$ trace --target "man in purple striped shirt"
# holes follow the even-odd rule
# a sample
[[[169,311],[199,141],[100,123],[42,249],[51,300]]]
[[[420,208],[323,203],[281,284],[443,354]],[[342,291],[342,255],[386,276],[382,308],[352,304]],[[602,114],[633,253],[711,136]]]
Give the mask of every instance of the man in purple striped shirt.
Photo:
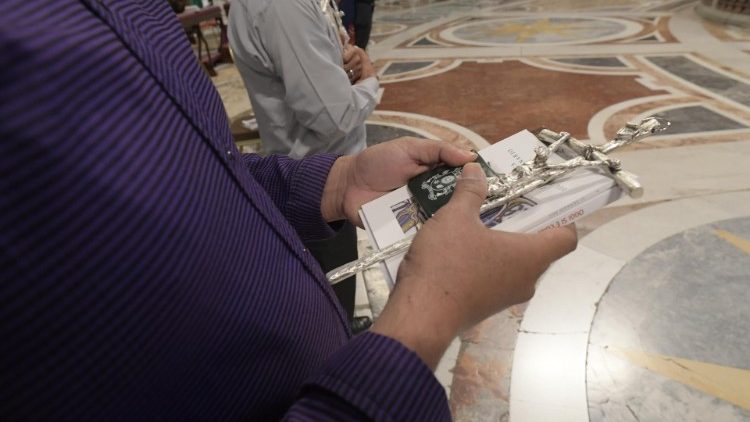
[[[480,223],[477,212],[486,188],[480,170],[470,163],[451,202],[424,226],[400,269],[398,286],[372,331],[352,338],[344,315],[317,263],[304,248],[303,241],[328,237],[342,218],[357,223],[356,208],[440,161],[458,166],[471,160],[471,155],[435,141],[399,140],[350,157],[321,155],[300,160],[239,154],[233,144],[222,103],[193,56],[181,28],[166,2],[150,0],[9,0],[0,16],[0,335],[0,420],[151,420],[304,419],[449,420],[446,396],[431,372],[457,331],[532,295],[535,278],[554,260],[576,246],[573,229],[550,230],[533,236],[488,231]]]

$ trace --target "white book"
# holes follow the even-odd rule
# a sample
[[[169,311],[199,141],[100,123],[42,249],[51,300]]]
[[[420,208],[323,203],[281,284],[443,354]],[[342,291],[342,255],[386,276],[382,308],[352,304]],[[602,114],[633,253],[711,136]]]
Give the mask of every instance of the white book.
[[[497,230],[532,233],[552,227],[568,224],[620,198],[624,194],[611,177],[596,168],[580,168],[562,178],[540,188],[499,209],[485,214],[482,218],[486,225]],[[407,187],[404,186],[362,206],[360,213],[366,230],[375,249],[379,250],[418,231],[424,218]],[[491,168],[498,173],[508,173],[516,166],[534,157],[534,148],[542,144],[531,132],[524,130],[478,152]],[[386,260],[381,265],[387,281],[392,289],[403,254]],[[554,153],[549,162],[560,162],[566,159]],[[560,155],[566,155],[566,151],[560,151]]]

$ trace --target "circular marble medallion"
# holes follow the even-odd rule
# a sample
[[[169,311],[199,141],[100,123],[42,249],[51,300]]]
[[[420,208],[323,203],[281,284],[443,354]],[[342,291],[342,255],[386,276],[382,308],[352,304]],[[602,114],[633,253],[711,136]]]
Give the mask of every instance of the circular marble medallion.
[[[442,32],[441,36],[447,40],[461,44],[485,46],[528,44],[550,44],[554,45],[563,44],[579,44],[606,41],[633,35],[639,32],[643,28],[640,24],[622,19],[591,17],[562,17],[528,18],[505,18],[472,22],[450,28]]]
[[[590,421],[631,421],[636,414],[640,420],[695,420],[750,421],[750,302],[750,218],[739,218],[700,226],[669,237],[651,246],[626,265],[613,280],[599,304],[589,339],[586,380]]]

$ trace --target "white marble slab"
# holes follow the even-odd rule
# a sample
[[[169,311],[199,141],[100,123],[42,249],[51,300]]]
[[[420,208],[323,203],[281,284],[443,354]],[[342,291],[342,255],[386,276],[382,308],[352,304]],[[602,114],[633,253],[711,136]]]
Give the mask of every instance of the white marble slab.
[[[722,41],[712,36],[706,29],[703,23],[703,19],[699,16],[691,9],[687,9],[673,15],[669,22],[669,28],[673,35],[682,43],[690,45],[691,48],[705,56],[725,64],[730,59],[734,68],[750,73],[750,61],[746,55],[736,46]],[[744,58],[737,60],[740,57]]]
[[[625,262],[608,256],[586,246],[580,246],[577,250],[553,265],[541,279],[534,298],[526,310],[520,329],[523,332],[558,334],[588,333],[596,310],[596,305],[613,277],[619,272]]]
[[[588,418],[583,415],[580,410],[573,406],[551,405],[547,403],[535,401],[522,401],[518,402],[514,402],[510,411],[510,422],[525,421],[583,422],[588,421]]]
[[[586,350],[588,334],[538,334],[520,333],[517,341],[512,372],[510,395],[510,422],[529,421],[583,421],[588,419],[585,379]]]
[[[733,218],[750,215],[750,191],[740,191],[723,194],[706,196],[698,198],[694,198],[699,204],[705,202],[705,206],[720,209],[730,217],[727,218]]]
[[[450,396],[450,390],[453,380],[454,370],[461,346],[461,342],[459,338],[455,338],[452,342],[435,370],[435,375],[439,382],[446,390],[447,395]]]
[[[526,311],[515,351],[511,382],[510,410],[511,420],[515,422],[548,420],[563,421],[579,421],[588,420],[586,384],[586,358],[590,327],[595,315],[595,306],[611,280],[627,262],[658,241],[687,229],[716,221],[750,215],[750,191],[740,191],[689,198],[662,203],[633,212],[604,225],[584,238],[579,245],[579,249],[557,263],[546,273]]]
[[[649,246],[667,237],[696,226],[735,217],[747,215],[744,204],[739,206],[739,202],[747,201],[748,196],[747,192],[711,195],[666,202],[639,210],[619,218],[594,231],[581,241],[581,245],[591,248],[616,259],[626,262],[634,258]],[[714,205],[713,201],[720,201]],[[732,208],[728,204],[735,204]]]
[[[620,201],[619,205],[643,203],[732,191],[750,189],[750,171],[747,164],[747,157],[750,157],[750,139],[736,142],[687,146],[676,148],[639,150],[613,153],[612,156],[621,160],[625,169],[637,175],[644,188],[644,196],[637,200],[626,198]]]

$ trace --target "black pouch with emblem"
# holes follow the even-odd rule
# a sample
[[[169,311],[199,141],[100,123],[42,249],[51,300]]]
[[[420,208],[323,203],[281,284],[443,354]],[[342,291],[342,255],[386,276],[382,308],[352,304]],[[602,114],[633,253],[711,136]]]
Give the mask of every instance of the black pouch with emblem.
[[[428,218],[432,217],[439,209],[449,201],[459,177],[462,171],[462,167],[440,166],[416,176],[408,181],[407,187]],[[493,176],[494,173],[487,163],[477,153],[477,158],[475,162],[479,163],[488,177]]]

